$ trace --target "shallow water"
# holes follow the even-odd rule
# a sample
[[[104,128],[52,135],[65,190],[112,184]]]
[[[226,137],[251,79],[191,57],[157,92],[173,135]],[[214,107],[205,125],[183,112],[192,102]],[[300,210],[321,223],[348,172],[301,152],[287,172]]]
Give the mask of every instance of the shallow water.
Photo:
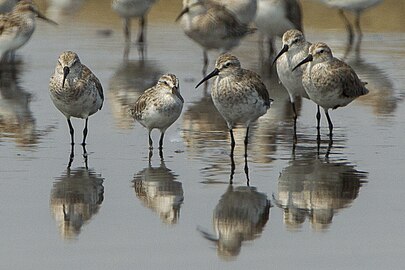
[[[405,127],[405,91],[405,26],[402,15],[405,11],[402,1],[387,1],[365,14],[363,24],[365,33],[359,54],[351,52],[347,60],[362,79],[368,82],[370,93],[347,106],[330,113],[335,126],[333,145],[329,145],[326,119],[322,119],[322,143],[316,144],[315,105],[304,99],[299,105],[298,144],[293,148],[291,112],[287,94],[275,76],[259,69],[256,35],[249,37],[234,51],[244,66],[261,73],[274,102],[268,113],[259,119],[251,131],[248,163],[250,187],[246,185],[243,154],[244,129],[236,129],[235,171],[232,176],[229,154],[229,137],[225,124],[202,89],[193,89],[201,77],[202,53],[199,47],[187,39],[174,20],[181,7],[179,1],[160,1],[152,10],[149,22],[147,60],[140,63],[135,47],[131,48],[129,63],[123,61],[123,41],[120,22],[107,3],[86,1],[77,12],[59,17],[57,27],[40,22],[30,42],[17,53],[18,65],[3,67],[0,78],[0,189],[1,234],[0,263],[1,269],[159,269],[269,269],[401,269],[405,263],[404,209],[401,205],[404,193]],[[75,145],[75,157],[69,171],[70,149],[68,128],[64,117],[53,106],[48,93],[48,82],[59,54],[66,49],[74,50],[98,77],[103,85],[106,98],[103,109],[89,119],[87,170],[81,146]],[[181,92],[186,102],[181,118],[167,131],[162,161],[157,150],[148,162],[147,131],[128,117],[125,106],[131,103],[164,72],[173,72],[180,78]],[[307,38],[312,41],[323,40],[331,46],[336,56],[342,57],[346,48],[346,34],[335,11],[305,1],[304,12]],[[80,141],[83,121],[75,119],[76,140]],[[324,24],[319,24],[325,16],[332,19]],[[217,53],[212,52],[210,70]],[[46,2],[39,2],[41,9],[47,9]],[[153,137],[156,144],[159,134],[154,132]]]

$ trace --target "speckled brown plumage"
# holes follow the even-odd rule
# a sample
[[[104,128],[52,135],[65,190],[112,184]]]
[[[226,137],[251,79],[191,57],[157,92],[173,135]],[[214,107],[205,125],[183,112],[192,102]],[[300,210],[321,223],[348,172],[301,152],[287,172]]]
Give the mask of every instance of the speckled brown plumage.
[[[270,106],[272,100],[269,97],[268,91],[258,75],[254,72],[241,68],[240,61],[236,56],[227,53],[219,56],[216,62],[214,71],[205,77],[197,86],[197,87],[205,81],[217,75],[212,87],[211,92],[213,103],[227,123],[231,137],[231,154],[235,145],[232,129],[238,124],[242,124],[246,127],[245,146],[245,156],[247,156],[248,133],[250,124],[258,118],[266,113]]]
[[[53,75],[51,76],[49,86],[50,95],[53,102],[59,111],[64,114],[68,122],[70,130],[72,144],[75,142],[73,137],[74,131],[69,117],[81,118],[86,120],[85,124],[85,128],[83,132],[83,140],[82,144],[84,145],[87,134],[87,127],[88,117],[101,109],[103,105],[104,97],[102,86],[98,79],[87,66],[83,65],[75,52],[69,51],[65,51],[60,55]]]
[[[164,74],[158,81],[156,85],[146,90],[138,99],[130,110],[130,112],[134,119],[138,121],[143,126],[148,129],[149,139],[149,148],[153,149],[153,142],[151,138],[151,132],[155,127],[161,131],[161,135],[159,143],[159,149],[162,149],[163,145],[163,139],[166,129],[172,125],[177,120],[181,113],[184,101],[179,90],[179,82],[176,76],[172,74]]]
[[[305,63],[309,62],[303,74],[303,85],[311,100],[313,101],[324,109],[329,124],[330,138],[332,138],[332,133],[333,125],[328,114],[328,110],[346,106],[358,97],[367,94],[369,90],[365,87],[365,83],[360,80],[354,70],[344,62],[338,59],[333,57],[331,50],[326,43],[318,42],[310,46],[308,56],[297,65],[294,69]]]
[[[13,58],[14,51],[22,46],[29,40],[35,29],[36,24],[35,21],[35,17],[38,17],[42,19],[51,23],[56,24],[56,23],[48,19],[39,12],[37,6],[33,2],[29,1],[19,1],[10,13],[0,15],[0,57],[3,62],[8,51],[12,53],[11,57]]]
[[[202,47],[203,47],[204,63],[203,70],[203,74],[206,74],[208,63],[208,56],[207,51],[214,49],[226,52],[239,45],[240,40],[249,33],[253,33],[255,29],[249,28],[247,24],[240,23],[235,15],[223,6],[207,0],[183,0],[183,10],[177,18],[180,22],[185,34]]]

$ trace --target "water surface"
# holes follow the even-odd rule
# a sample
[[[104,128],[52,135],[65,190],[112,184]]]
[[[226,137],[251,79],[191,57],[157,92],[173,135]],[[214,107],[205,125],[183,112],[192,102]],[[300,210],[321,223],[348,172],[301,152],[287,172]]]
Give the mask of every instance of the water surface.
[[[202,50],[186,37],[174,20],[181,7],[180,1],[160,1],[151,11],[146,62],[140,62],[135,45],[131,49],[128,62],[123,61],[124,46],[120,20],[110,9],[109,1],[85,1],[75,13],[60,15],[57,27],[40,22],[30,42],[17,53],[18,65],[2,67],[0,78],[0,189],[1,236],[0,265],[2,269],[247,269],[401,269],[405,263],[404,211],[401,200],[404,196],[405,108],[404,100],[405,70],[405,28],[402,15],[405,11],[402,1],[387,0],[363,16],[364,35],[360,53],[351,52],[346,60],[368,84],[369,94],[331,113],[335,127],[333,144],[329,145],[326,119],[322,118],[321,143],[316,142],[315,105],[304,99],[299,104],[298,145],[292,143],[292,114],[287,94],[274,75],[259,68],[257,35],[246,38],[234,52],[245,66],[261,74],[274,102],[268,113],[259,119],[251,130],[248,162],[250,186],[246,183],[243,153],[244,128],[236,129],[235,170],[232,176],[229,154],[229,136],[224,122],[203,90],[193,88],[202,77]],[[48,95],[48,83],[59,54],[66,49],[77,51],[82,61],[98,76],[103,86],[106,98],[103,110],[90,117],[86,164],[81,145],[74,146],[75,156],[69,170],[70,141],[66,119],[53,105]],[[125,114],[127,107],[164,72],[172,72],[180,78],[181,93],[186,101],[181,118],[166,132],[163,160],[156,151],[148,161],[147,131]],[[346,49],[346,34],[337,13],[311,1],[304,1],[304,22],[308,40],[328,42],[337,57],[342,57]],[[80,141],[84,121],[75,119],[76,141]],[[211,52],[210,70],[218,53]],[[41,0],[40,8],[46,10],[49,5]],[[159,134],[154,132],[153,137],[156,144]]]

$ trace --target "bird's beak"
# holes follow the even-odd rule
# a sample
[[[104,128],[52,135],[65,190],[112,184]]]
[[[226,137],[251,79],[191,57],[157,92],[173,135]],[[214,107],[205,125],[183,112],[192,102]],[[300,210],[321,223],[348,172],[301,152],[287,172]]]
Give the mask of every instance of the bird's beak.
[[[185,7],[177,17],[175,21],[176,22],[185,14],[189,12],[189,7],[186,7],[186,9]]]
[[[179,91],[179,88],[175,86],[172,88],[172,94],[176,95],[184,104],[184,100]]]
[[[273,65],[274,65],[279,57],[283,54],[288,51],[289,47],[286,43],[277,55],[274,60],[272,64]]]
[[[64,86],[66,78],[70,71],[70,68],[66,66],[63,68],[63,74],[62,89]]]
[[[309,54],[308,56],[295,66],[292,70],[293,71],[296,69],[300,66],[308,62],[313,61],[313,58],[312,54]]]
[[[56,22],[46,17],[41,13],[39,11],[35,11],[35,12],[37,15],[37,17],[51,24],[58,25]]]
[[[197,87],[199,86],[204,82],[215,76],[219,74],[219,71],[216,67],[213,71],[204,78],[197,84],[195,88],[199,88]]]

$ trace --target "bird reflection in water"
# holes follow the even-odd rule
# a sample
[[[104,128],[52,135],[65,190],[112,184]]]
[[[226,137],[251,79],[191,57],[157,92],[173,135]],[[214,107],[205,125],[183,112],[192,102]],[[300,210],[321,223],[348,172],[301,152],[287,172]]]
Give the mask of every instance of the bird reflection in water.
[[[104,178],[92,169],[88,169],[86,162],[85,167],[78,167],[74,169],[67,168],[60,177],[56,177],[53,186],[51,193],[50,204],[51,212],[58,226],[62,239],[76,239],[80,233],[83,226],[89,222],[95,214],[97,214],[104,198],[104,189],[103,184]]]
[[[213,104],[211,96],[207,95],[202,97],[199,101],[190,104],[184,113],[183,111],[181,135],[188,149],[188,153],[191,157],[200,159],[209,163],[207,167],[203,168],[203,173],[211,175],[215,177],[218,175],[218,172],[223,172],[224,167],[228,166],[229,162],[230,161],[222,156],[227,151],[224,149],[228,147],[228,129],[226,123]]]
[[[36,131],[36,121],[30,109],[31,95],[22,88],[20,84],[20,80],[21,64],[2,64],[0,67],[0,140],[4,138],[10,138],[14,139],[17,145],[21,147],[33,147],[37,145],[42,132]]]
[[[284,222],[287,228],[293,230],[300,229],[307,218],[311,224],[312,228],[316,230],[323,230],[328,229],[335,214],[342,209],[349,207],[357,197],[361,186],[366,182],[367,176],[366,172],[356,170],[355,166],[346,160],[341,158],[332,159],[328,158],[319,158],[319,150],[315,150],[314,147],[303,147],[297,146],[295,154],[287,167],[283,169],[278,180],[278,188],[277,199],[273,196],[277,206],[283,210]],[[330,145],[326,151],[330,151]],[[297,153],[301,153],[299,157]]]
[[[129,105],[134,104],[140,95],[147,89],[155,85],[162,73],[159,69],[157,62],[149,60],[142,60],[138,61],[124,61],[116,70],[109,82],[109,90],[107,93],[112,110],[113,115],[116,122],[116,126],[121,129],[128,130],[132,128],[134,124],[134,120],[128,112],[129,108]]]
[[[361,51],[356,53],[347,58],[347,63],[351,65],[358,75],[360,77],[367,83],[366,87],[369,89],[369,93],[358,100],[359,103],[372,107],[374,114],[378,116],[393,116],[398,103],[402,100],[396,96],[393,83],[385,71],[381,67],[381,65],[367,62],[361,55]]]
[[[136,195],[141,201],[143,205],[157,213],[161,219],[166,224],[176,224],[179,218],[181,205],[184,199],[182,183],[176,180],[178,176],[171,170],[166,167],[162,154],[160,152],[160,165],[157,167],[153,167],[151,163],[151,159],[149,159],[148,167],[145,168],[139,172],[134,176],[133,183]]]
[[[203,97],[198,101],[190,105],[183,114],[182,133],[185,143],[193,155],[208,147],[216,147],[218,141],[226,141],[228,131],[226,123],[215,107],[212,100],[211,95]]]
[[[252,241],[260,236],[269,218],[270,209],[271,205],[266,194],[257,191],[256,187],[243,186],[235,187],[230,184],[225,192],[221,197],[213,213],[213,225],[216,235],[212,235],[201,228],[197,228],[205,238],[215,243],[217,247],[217,251],[219,256],[224,259],[231,259],[236,257],[240,253],[243,242],[248,241]]]

